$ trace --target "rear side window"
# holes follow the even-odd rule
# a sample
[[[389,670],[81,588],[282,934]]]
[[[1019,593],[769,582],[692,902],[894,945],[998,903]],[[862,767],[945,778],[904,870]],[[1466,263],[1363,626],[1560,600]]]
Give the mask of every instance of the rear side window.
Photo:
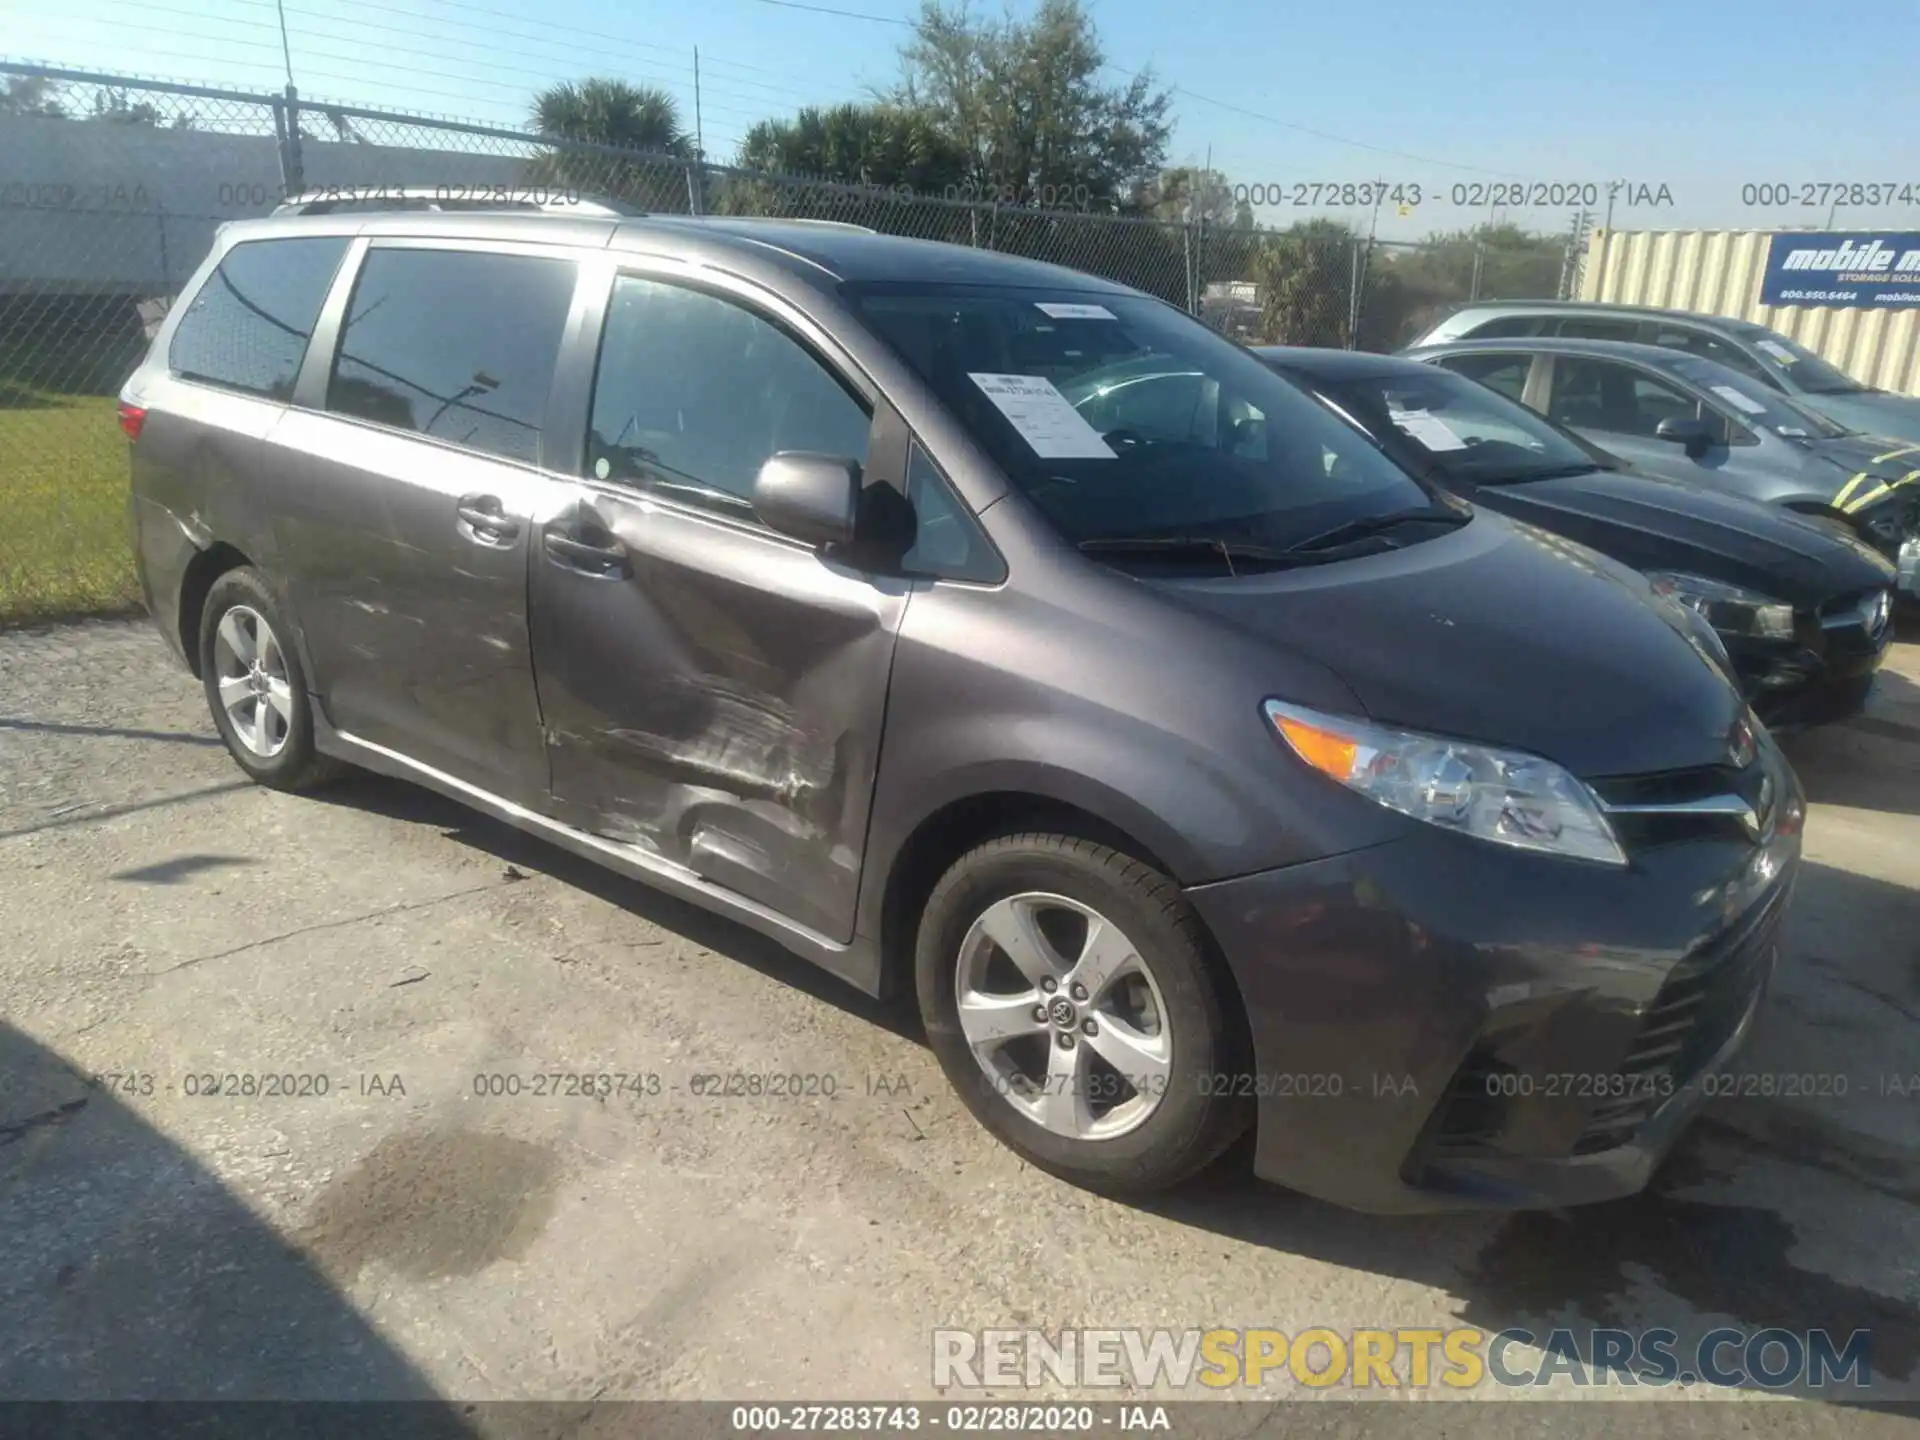
[[[1562,337],[1631,342],[1638,340],[1640,329],[1638,321],[1574,317],[1561,320],[1553,332]]]
[[[1522,400],[1532,361],[1531,354],[1467,354],[1444,357],[1438,362],[1446,368],[1476,381],[1516,401]]]
[[[569,260],[469,251],[376,247],[368,251],[349,303],[326,401],[329,411],[432,437],[506,459],[532,463],[539,460],[541,427],[574,285],[575,265]]]
[[[348,243],[348,236],[251,241],[233,246],[196,294],[175,330],[168,353],[169,369],[178,377],[282,401],[289,399],[319,311]]]
[[[1535,334],[1539,317],[1527,316],[1509,316],[1493,319],[1471,329],[1462,338],[1470,337],[1475,339],[1508,338]]]

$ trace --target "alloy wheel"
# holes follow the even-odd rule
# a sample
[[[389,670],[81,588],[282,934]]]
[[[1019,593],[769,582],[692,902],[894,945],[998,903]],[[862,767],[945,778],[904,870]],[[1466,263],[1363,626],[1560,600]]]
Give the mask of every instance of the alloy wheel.
[[[1032,1121],[1067,1139],[1111,1139],[1137,1128],[1157,1109],[1172,1075],[1173,1043],[1164,998],[1147,962],[1117,925],[1083,903],[1057,895],[1028,891],[996,901],[973,923],[962,943],[955,981],[959,1026],[973,1054],[1001,1098]]]
[[[215,631],[214,656],[219,702],[239,743],[251,754],[261,759],[272,759],[284,749],[290,736],[293,701],[285,655],[279,640],[260,613],[246,605],[236,605],[225,611]]]

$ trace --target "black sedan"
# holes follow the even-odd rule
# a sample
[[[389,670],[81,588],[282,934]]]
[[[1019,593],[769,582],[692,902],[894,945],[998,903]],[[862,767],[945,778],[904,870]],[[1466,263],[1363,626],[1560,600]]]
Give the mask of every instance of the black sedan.
[[[1437,481],[1473,502],[1583,544],[1648,574],[1657,588],[1712,622],[1755,709],[1771,726],[1788,727],[1843,719],[1862,709],[1891,636],[1890,593],[1895,571],[1887,559],[1842,530],[1784,510],[1644,474],[1502,395],[1446,369],[1377,354],[1299,348],[1264,348],[1260,357],[1367,434],[1403,466]]]
[[[1712,359],[1660,346],[1566,337],[1521,337],[1430,346],[1404,352],[1408,357],[1443,366],[1495,389],[1622,458],[1642,472],[1843,522],[1900,567],[1900,589],[1920,589],[1920,444],[1858,432]]]

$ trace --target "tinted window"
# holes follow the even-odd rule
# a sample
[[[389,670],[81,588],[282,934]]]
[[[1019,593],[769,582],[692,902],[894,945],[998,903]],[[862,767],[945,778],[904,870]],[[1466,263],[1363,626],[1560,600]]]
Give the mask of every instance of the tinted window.
[[[616,281],[604,330],[594,395],[588,461],[595,475],[745,509],[757,471],[767,458],[780,451],[813,451],[865,463],[871,422],[868,412],[804,346],[777,325],[727,300],[681,286],[622,275]]]
[[[1563,425],[1655,439],[1659,422],[1671,418],[1702,418],[1721,424],[1721,417],[1711,410],[1703,412],[1701,405],[1683,389],[1624,364],[1562,356],[1555,363],[1548,417]],[[1723,426],[1721,443],[1728,438]]]
[[[347,236],[245,242],[232,247],[194,298],[175,331],[168,354],[170,370],[178,376],[283,401],[289,399],[320,308],[348,243]]]
[[[328,409],[518,461],[537,462],[543,416],[573,289],[575,268],[571,261],[479,252],[375,247],[368,252],[353,291],[328,394]]]
[[[902,559],[902,568],[910,573],[965,580],[993,581],[1004,577],[1004,566],[980,533],[975,521],[916,441],[912,448],[907,474],[907,486],[915,523],[914,544]]]
[[[1561,320],[1552,332],[1562,337],[1634,342],[1639,336],[1639,325],[1637,321],[1570,317]]]
[[[1283,547],[1359,518],[1432,504],[1432,495],[1369,442],[1249,353],[1165,304],[1133,296],[974,286],[873,285],[854,292],[864,320],[916,371],[1009,478],[1069,541],[1196,537]]]
[[[1742,424],[1761,426],[1785,438],[1837,438],[1851,432],[1772,388],[1756,383],[1743,374],[1731,373],[1710,362],[1688,359],[1673,362],[1673,371],[1706,391],[1713,399],[1711,406],[1733,414]]]
[[[1324,385],[1328,397],[1377,435],[1409,449],[1418,463],[1433,466],[1449,480],[1502,483],[1559,473],[1599,468],[1602,462],[1580,442],[1555,429],[1532,411],[1464,377],[1425,366],[1421,373],[1396,372]]]
[[[1448,369],[1475,381],[1517,401],[1522,399],[1533,358],[1527,354],[1504,354],[1490,355],[1473,354],[1447,357],[1438,362]]]
[[[1701,330],[1685,327],[1657,324],[1652,328],[1651,343],[1666,348],[1678,350],[1726,365],[1758,378],[1765,378],[1760,366],[1735,345]]]
[[[1474,339],[1503,338],[1531,335],[1537,333],[1538,317],[1526,316],[1509,316],[1490,320],[1470,330],[1467,335]]]
[[[1838,369],[1804,346],[1780,333],[1762,326],[1742,322],[1728,325],[1729,329],[1748,343],[1757,356],[1757,362],[1772,384],[1789,383],[1795,390],[1816,394],[1860,393],[1870,388]]]

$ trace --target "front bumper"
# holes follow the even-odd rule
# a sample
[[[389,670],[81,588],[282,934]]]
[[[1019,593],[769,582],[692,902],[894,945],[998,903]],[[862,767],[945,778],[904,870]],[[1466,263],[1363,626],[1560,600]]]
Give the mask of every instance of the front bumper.
[[[1775,730],[1838,722],[1859,714],[1865,706],[1892,639],[1892,626],[1884,616],[1876,626],[1870,620],[1862,597],[1833,602],[1819,613],[1801,612],[1796,618],[1795,638],[1774,640],[1723,634],[1722,638],[1746,698],[1767,725]]]
[[[1800,851],[1796,826],[1759,843],[1715,838],[1662,845],[1621,870],[1523,854],[1432,830],[1370,849],[1188,891],[1233,968],[1251,1022],[1256,1071],[1239,1086],[1258,1100],[1255,1170],[1261,1177],[1342,1205],[1375,1212],[1556,1206],[1604,1200],[1639,1191],[1705,1097],[1700,1080],[1740,1046],[1767,985]]]

